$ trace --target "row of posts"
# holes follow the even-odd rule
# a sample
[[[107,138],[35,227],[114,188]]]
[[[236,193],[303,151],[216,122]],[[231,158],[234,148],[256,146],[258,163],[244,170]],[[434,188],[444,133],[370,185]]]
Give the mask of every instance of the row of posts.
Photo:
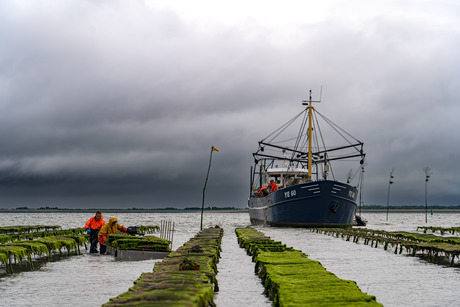
[[[427,222],[428,209],[427,202],[427,186],[430,176],[431,169],[428,166],[423,169],[426,175],[425,180],[425,214],[426,224]],[[394,176],[393,177],[394,168],[393,168],[390,174],[389,184],[388,186],[387,205],[387,209],[386,220],[388,221],[389,206],[390,188],[391,184],[395,183],[393,182]]]
[[[175,223],[170,221],[163,221],[163,219],[160,223],[160,238],[164,239],[170,242],[170,248],[172,249],[173,238],[174,232]]]

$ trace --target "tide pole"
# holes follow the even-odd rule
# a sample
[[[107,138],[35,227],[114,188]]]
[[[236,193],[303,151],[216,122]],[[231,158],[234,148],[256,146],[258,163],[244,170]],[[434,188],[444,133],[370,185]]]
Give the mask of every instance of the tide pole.
[[[429,175],[431,169],[427,166],[428,167],[424,168],[424,171],[426,175],[425,182],[425,206],[426,224],[427,222],[427,185],[430,177],[430,173]]]
[[[207,174],[203,190],[202,202],[201,219],[200,230],[204,229],[203,228],[203,213],[204,209],[205,193],[207,183],[211,166],[212,160],[212,155],[214,151],[219,152],[219,150],[213,146],[211,148],[209,164],[207,172]]]
[[[390,189],[391,184],[393,184],[393,180],[394,176],[393,177],[394,168],[393,168],[390,174],[389,184],[388,186],[387,203],[387,209],[386,220],[388,221],[389,205]]]

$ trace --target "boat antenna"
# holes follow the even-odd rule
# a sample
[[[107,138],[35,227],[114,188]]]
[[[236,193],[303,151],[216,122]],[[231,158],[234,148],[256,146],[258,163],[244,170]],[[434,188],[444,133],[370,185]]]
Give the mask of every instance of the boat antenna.
[[[307,106],[313,102],[317,103],[321,103],[322,89],[322,88],[321,86],[320,93],[320,99],[317,101],[313,101],[312,98],[312,91],[310,88],[309,93],[309,100],[302,100],[302,104]]]

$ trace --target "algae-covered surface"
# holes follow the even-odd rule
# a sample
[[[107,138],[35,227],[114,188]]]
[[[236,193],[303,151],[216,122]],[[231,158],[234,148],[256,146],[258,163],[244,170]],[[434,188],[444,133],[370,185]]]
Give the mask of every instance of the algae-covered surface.
[[[145,236],[141,237],[128,235],[121,233],[117,233],[108,235],[107,241],[110,246],[117,249],[126,250],[156,251],[163,252],[170,251],[170,242],[164,239],[154,236]]]
[[[413,256],[420,255],[424,256],[429,262],[442,264],[449,263],[451,266],[458,265],[458,260],[460,253],[460,237],[454,237],[440,236],[426,233],[426,230],[439,231],[439,227],[419,227],[419,229],[423,229],[425,233],[418,233],[402,231],[392,231],[374,230],[363,228],[344,229],[328,228],[311,229],[313,231],[342,238],[348,241],[352,241],[355,243],[362,241],[365,245],[369,245],[376,248],[380,246],[387,250],[394,250],[394,253],[402,253],[404,249],[408,254]],[[457,228],[444,228],[444,231],[455,232]]]
[[[160,230],[160,227],[156,225],[143,225],[139,226],[136,226],[139,234],[151,234],[155,232]]]
[[[307,255],[300,251],[285,247],[283,243],[274,241],[252,228],[235,229],[240,246],[245,248],[249,254],[253,256],[256,272],[262,280],[266,293],[273,301],[274,306],[382,306],[376,300],[375,296],[368,295],[362,292],[354,281],[342,280],[327,270],[317,261],[309,259]],[[270,250],[266,246],[271,246]],[[261,248],[256,247],[260,244]]]
[[[83,228],[74,228],[72,229],[68,229],[64,230],[58,229],[47,230],[41,231],[23,232],[7,234],[0,234],[0,244],[3,244],[16,241],[32,240],[38,238],[50,236],[73,235],[81,235],[85,233]]]
[[[53,225],[28,225],[26,226],[12,226],[0,227],[0,234],[16,234],[29,233],[41,231],[45,231],[61,229],[61,226]]]
[[[438,232],[442,235],[446,234],[444,233],[449,233],[453,235],[457,233],[458,235],[460,232],[460,227],[449,227],[423,226],[419,226],[418,225],[417,230],[423,230],[424,233],[427,233],[427,231],[431,231],[433,233]]]
[[[88,244],[89,236],[85,233],[84,228],[61,229],[61,226],[47,225],[33,225],[31,226],[14,226],[0,227],[0,265],[4,267],[4,271],[7,275],[24,269],[34,269],[33,261],[51,261],[54,254],[62,255],[65,250],[65,255],[80,254],[80,246]],[[170,242],[166,240],[153,236],[146,236],[142,237],[130,236],[122,233],[118,233],[109,236],[114,247],[125,250],[129,249],[145,251],[170,251]],[[139,233],[144,234],[153,232],[158,230],[159,226],[137,226]]]
[[[182,246],[173,252],[160,262],[156,263],[152,273],[143,273],[134,283],[134,286],[124,293],[112,299],[103,306],[216,306],[213,300],[215,291],[219,290],[216,277],[217,271],[217,263],[220,256],[220,245],[223,233],[223,229],[216,227],[214,228],[208,228],[201,231]],[[184,267],[184,263],[192,265]]]
[[[62,248],[67,251],[66,255],[71,255],[72,251],[75,254],[80,254],[80,245],[86,243],[88,239],[87,236],[73,234],[75,235],[61,236],[53,236],[41,237],[40,239],[24,241],[14,241],[7,244],[0,244],[0,263],[5,267],[5,271],[7,274],[14,273],[13,264],[21,264],[24,262],[28,263],[28,269],[34,269],[33,261],[37,260],[51,260],[52,253],[57,253],[62,254]],[[25,266],[19,266],[20,269]]]

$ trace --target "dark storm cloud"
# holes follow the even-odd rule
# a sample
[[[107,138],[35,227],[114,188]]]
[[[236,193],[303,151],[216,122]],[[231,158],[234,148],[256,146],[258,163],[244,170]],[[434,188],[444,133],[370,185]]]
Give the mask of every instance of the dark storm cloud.
[[[385,204],[389,171],[395,167],[394,201],[402,204],[423,203],[424,166],[432,167],[432,199],[443,204],[455,204],[459,197],[455,176],[459,169],[458,105],[460,80],[458,54],[459,36],[450,23],[456,18],[439,19],[439,13],[433,12],[433,24],[423,24],[428,20],[416,14],[411,18],[385,12],[353,23],[341,14],[313,22],[300,22],[284,31],[274,24],[265,24],[244,20],[240,23],[193,23],[173,8],[152,8],[148,1],[70,1],[55,3],[44,1],[2,1],[0,7],[0,207],[38,204],[65,207],[134,207],[196,206],[200,205],[211,145],[222,150],[214,155],[206,200],[211,205],[244,207],[249,190],[249,169],[257,142],[301,110],[301,100],[306,98],[311,87],[317,96],[320,88],[324,86],[320,111],[365,143],[368,160],[365,191],[367,203]]]

